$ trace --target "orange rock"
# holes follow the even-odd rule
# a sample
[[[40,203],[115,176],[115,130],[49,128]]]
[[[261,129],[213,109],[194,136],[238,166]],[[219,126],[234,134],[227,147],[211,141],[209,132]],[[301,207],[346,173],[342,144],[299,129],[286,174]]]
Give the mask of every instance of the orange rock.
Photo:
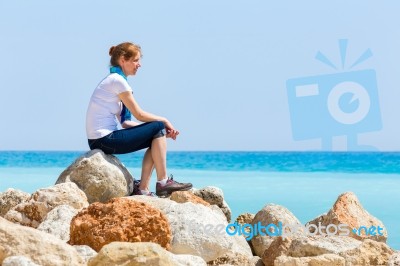
[[[178,203],[193,202],[191,203],[197,204],[201,204],[205,206],[210,206],[210,204],[199,197],[188,191],[176,191],[171,194],[170,200],[172,200]]]
[[[71,221],[70,238],[69,244],[74,245],[87,245],[98,252],[103,246],[115,241],[124,242],[150,242],[157,243],[168,250],[170,249],[170,243],[172,239],[171,231],[167,217],[157,209],[147,204],[123,198],[114,198],[106,203],[101,203],[97,202],[90,205],[77,214]]]

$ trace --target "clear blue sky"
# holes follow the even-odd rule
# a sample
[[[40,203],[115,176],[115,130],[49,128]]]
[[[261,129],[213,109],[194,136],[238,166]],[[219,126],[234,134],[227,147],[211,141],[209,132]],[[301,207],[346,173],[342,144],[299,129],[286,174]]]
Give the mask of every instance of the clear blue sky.
[[[361,132],[358,136],[359,143],[373,146],[380,150],[400,150],[400,128],[398,116],[400,112],[399,68],[400,54],[400,15],[400,1],[227,1],[223,0],[181,1],[48,1],[33,1],[0,1],[0,53],[2,60],[0,67],[0,119],[1,123],[0,150],[87,150],[85,130],[85,117],[87,105],[92,92],[100,80],[108,74],[108,47],[124,41],[132,41],[141,45],[143,52],[142,67],[136,76],[128,78],[137,99],[143,109],[168,118],[182,132],[176,142],[169,141],[170,150],[317,150],[321,148],[320,139],[294,140],[293,115],[289,107],[294,104],[288,100],[287,79],[341,73],[368,48],[374,55],[351,70],[356,71],[374,69],[378,96],[372,96],[375,110],[379,110],[381,127],[373,132]],[[342,71],[338,39],[348,39],[346,66]],[[336,70],[315,59],[318,50],[340,67]],[[327,99],[321,99],[320,107],[308,106],[313,114],[323,114]],[[341,137],[336,137],[336,148],[340,150]],[[305,130],[311,132],[313,127],[304,122]],[[325,134],[335,131],[325,125]]]

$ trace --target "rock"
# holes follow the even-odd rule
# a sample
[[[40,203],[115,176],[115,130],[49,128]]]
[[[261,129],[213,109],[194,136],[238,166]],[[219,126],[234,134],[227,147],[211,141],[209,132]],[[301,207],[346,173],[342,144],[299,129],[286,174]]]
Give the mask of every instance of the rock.
[[[170,253],[172,261],[176,264],[174,265],[185,266],[207,266],[207,263],[200,257],[192,255],[185,255],[187,254],[178,255]]]
[[[4,259],[11,256],[25,256],[35,263],[44,266],[63,265],[67,266],[74,265],[84,265],[84,261],[79,255],[74,248],[57,238],[51,235],[32,228],[12,223],[0,217],[0,266]]]
[[[40,266],[28,258],[23,256],[10,256],[3,260],[2,266]]]
[[[276,266],[294,266],[292,265],[301,266],[344,266],[345,264],[345,259],[337,255],[333,254],[326,254],[317,256],[309,257],[303,257],[299,258],[293,257],[281,256],[276,259],[273,265]]]
[[[384,243],[375,241],[368,239],[366,239],[356,248],[352,250],[348,250],[344,252],[340,252],[339,255],[345,258],[346,263],[352,263],[352,265],[387,265],[393,253],[394,253],[392,249]]]
[[[400,251],[398,251],[393,254],[392,255],[389,259],[387,266],[400,266]]]
[[[197,190],[193,190],[194,195],[195,195],[201,198],[205,201],[212,205],[216,205],[221,209],[225,216],[228,222],[228,224],[231,220],[231,211],[228,205],[224,199],[223,192],[220,188],[211,186],[210,186]]]
[[[59,205],[50,211],[47,215],[44,221],[39,225],[37,229],[44,232],[51,234],[66,242],[69,241],[70,235],[70,224],[72,219],[78,212],[78,210],[68,205]]]
[[[88,266],[101,266],[105,265],[109,266],[124,265],[140,266],[141,265],[145,266],[149,265],[168,266],[180,266],[183,264],[177,264],[177,261],[173,257],[174,255],[170,253],[157,244],[153,243],[138,243],[116,242],[112,242],[112,243],[105,245],[96,256],[89,261]]]
[[[78,158],[65,170],[61,174],[56,182],[58,184],[68,182],[74,182],[87,196],[89,203],[98,202],[106,202],[112,198],[125,196],[133,194],[134,181],[132,176],[118,158],[112,155],[106,155],[99,148],[88,152]]]
[[[223,265],[242,266],[254,266],[254,262],[252,257],[245,256],[241,254],[228,253],[212,261],[207,263],[209,265]]]
[[[288,254],[288,251],[291,245],[292,241],[290,238],[288,238],[276,237],[266,250],[264,252],[261,258],[265,266],[274,266],[275,264],[275,259],[280,256]]]
[[[353,238],[344,236],[331,236],[327,237],[317,236],[312,237],[305,237],[293,239],[286,255],[294,257],[301,257],[316,256],[326,254],[343,254],[347,252],[352,250],[356,250],[361,244],[361,242]]]
[[[235,221],[239,224],[243,225],[246,224],[251,224],[255,216],[254,214],[248,213],[244,213],[242,214],[241,214],[237,217]]]
[[[214,260],[230,252],[241,254],[252,258],[252,253],[245,239],[241,235],[229,236],[225,231],[227,224],[226,219],[222,212],[219,208],[213,210],[201,204],[194,204],[190,202],[179,204],[168,199],[154,198],[146,196],[134,196],[128,198],[134,201],[138,201],[145,202],[162,211],[168,218],[171,228],[173,237],[171,245],[171,252],[177,254],[189,254],[202,257],[206,262]]]
[[[165,248],[170,249],[171,235],[171,230],[166,216],[157,209],[147,204],[130,200],[126,198],[115,198],[106,203],[97,202],[92,204],[87,208],[78,213],[71,221],[70,239],[69,243],[73,245],[88,245],[96,251],[99,251],[103,246],[115,241],[124,242],[154,242],[159,244]]]
[[[367,212],[363,207],[354,193],[350,192],[347,192],[340,195],[331,209],[327,213],[322,215],[307,223],[307,225],[310,224],[327,226],[331,224],[335,225],[344,224],[349,226],[350,236],[358,240],[369,239],[382,242],[386,242],[387,238],[387,233],[386,228],[381,221]],[[372,226],[376,227],[373,233],[374,235],[366,235],[365,230],[370,228]],[[378,234],[377,226],[383,227],[382,235]],[[363,225],[364,228],[360,229]]]
[[[40,189],[32,194],[29,201],[18,204],[7,213],[4,218],[15,223],[36,228],[44,219],[51,210],[60,205],[68,205],[78,210],[82,209],[88,205],[86,196],[74,183],[69,182],[60,184],[46,188]]]
[[[90,247],[86,245],[75,245],[73,246],[78,253],[84,260],[86,264],[87,264],[89,260],[97,255],[97,252],[95,251]]]
[[[283,248],[281,247],[283,251],[280,255],[298,258],[307,257],[314,257],[329,254],[334,254],[343,258],[348,265],[385,265],[388,263],[389,259],[393,252],[385,243],[374,241],[369,239],[362,241],[357,240],[353,238],[345,236],[331,236],[327,237],[319,236],[314,236],[312,237],[305,237],[292,239],[290,245]],[[263,256],[263,261],[266,266],[272,265],[269,259],[267,261]],[[269,249],[273,248],[274,242]],[[289,259],[293,262],[297,260]],[[303,264],[307,266],[312,264]]]
[[[10,188],[4,192],[0,193],[0,217],[4,217],[7,212],[14,207],[19,204],[26,201],[30,198],[30,194],[16,189]]]
[[[195,195],[189,191],[176,191],[171,194],[170,199],[178,203],[193,202],[191,203],[197,204],[201,204],[205,206],[210,206],[210,204],[199,197]]]
[[[289,236],[301,236],[303,226],[297,218],[286,208],[282,206],[274,204],[268,204],[256,214],[252,222],[252,226],[257,225],[267,226],[271,224],[278,226],[280,221],[282,224],[282,228],[283,226],[287,227],[284,231]],[[262,257],[264,252],[270,245],[274,240],[277,236],[271,236],[267,234],[264,236],[258,234],[251,239],[252,246],[253,244],[254,251],[257,256]],[[274,227],[271,226],[268,230],[271,234],[272,233],[276,234]],[[291,226],[292,230],[286,226]],[[262,231],[265,233],[265,230]]]

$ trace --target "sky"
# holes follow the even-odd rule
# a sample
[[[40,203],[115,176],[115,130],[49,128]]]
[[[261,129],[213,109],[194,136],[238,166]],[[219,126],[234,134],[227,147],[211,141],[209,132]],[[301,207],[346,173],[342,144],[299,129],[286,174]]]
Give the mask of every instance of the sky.
[[[363,150],[400,151],[400,126],[398,122],[400,92],[399,88],[400,34],[398,29],[400,2],[396,1],[230,1],[222,0],[182,1],[52,1],[48,0],[26,1],[0,1],[0,53],[2,60],[0,67],[0,121],[1,125],[0,150],[88,150],[85,128],[85,115],[90,96],[98,83],[108,74],[109,60],[108,50],[113,45],[126,41],[137,43],[143,48],[142,66],[135,77],[128,77],[136,99],[144,110],[167,117],[181,133],[176,141],[168,140],[169,150],[288,151],[331,150],[340,151]],[[364,59],[354,66],[357,59]]]

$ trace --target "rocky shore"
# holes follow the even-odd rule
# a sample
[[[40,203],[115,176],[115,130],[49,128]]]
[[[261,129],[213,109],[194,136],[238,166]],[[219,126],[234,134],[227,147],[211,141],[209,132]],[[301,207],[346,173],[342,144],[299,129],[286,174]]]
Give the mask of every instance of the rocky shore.
[[[11,188],[0,193],[0,264],[5,266],[16,265],[90,265],[174,265],[181,266],[222,265],[254,266],[271,265],[282,266],[311,265],[315,266],[356,265],[400,265],[400,254],[386,244],[388,233],[383,223],[364,209],[354,193],[346,192],[340,195],[330,210],[303,225],[285,206],[267,204],[255,214],[244,213],[232,221],[231,212],[221,189],[212,186],[184,192],[175,192],[168,198],[159,198],[144,196],[130,196],[134,187],[134,180],[130,173],[116,157],[95,150],[82,155],[59,176],[54,186],[40,189],[31,194]]]

